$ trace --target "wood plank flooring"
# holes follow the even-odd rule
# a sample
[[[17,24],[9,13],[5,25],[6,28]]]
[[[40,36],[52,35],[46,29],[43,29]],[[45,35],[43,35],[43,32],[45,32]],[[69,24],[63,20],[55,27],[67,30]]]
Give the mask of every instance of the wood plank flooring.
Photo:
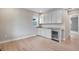
[[[32,37],[20,40],[15,41],[2,44],[0,44],[0,50],[5,51],[79,51],[79,36],[72,36],[71,39],[68,39],[61,43],[56,42],[50,39],[44,38],[40,36],[36,36]]]

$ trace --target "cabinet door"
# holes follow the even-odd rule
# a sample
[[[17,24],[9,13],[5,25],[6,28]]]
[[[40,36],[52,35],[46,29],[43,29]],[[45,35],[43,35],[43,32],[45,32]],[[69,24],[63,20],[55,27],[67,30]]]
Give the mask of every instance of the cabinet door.
[[[51,19],[52,21],[51,17],[52,19],[51,14],[51,13],[48,13],[44,15],[44,22],[45,24],[52,23]]]
[[[51,29],[39,28],[38,31],[38,35],[48,38],[51,38]]]
[[[51,31],[52,30],[48,29],[43,28],[41,32],[43,33],[41,34],[42,36],[47,38],[51,38]]]
[[[52,23],[56,23],[56,15],[57,17],[56,13],[57,12],[52,12]]]
[[[54,11],[52,11],[52,23],[62,23],[64,13],[62,9]]]
[[[38,32],[37,35],[41,35],[41,30],[42,29],[38,28]]]
[[[48,22],[48,14],[44,14],[44,23],[47,24]]]
[[[39,23],[42,24],[44,23],[44,14],[43,14],[39,16],[41,17],[40,18]]]
[[[51,39],[51,29],[46,29],[45,32],[46,34],[45,35],[46,37]]]
[[[52,13],[51,12],[47,14],[49,15],[47,16],[48,18],[48,23],[52,23]]]
[[[57,23],[62,23],[64,13],[63,10],[58,10],[56,14],[56,19]]]
[[[43,36],[45,36],[45,30],[42,28],[38,28],[38,35]]]

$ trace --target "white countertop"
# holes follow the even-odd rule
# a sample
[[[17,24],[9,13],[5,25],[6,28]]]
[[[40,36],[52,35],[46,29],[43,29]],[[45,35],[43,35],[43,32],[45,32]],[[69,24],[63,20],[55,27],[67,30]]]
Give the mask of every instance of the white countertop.
[[[51,27],[37,27],[40,28],[50,29],[55,30],[64,30],[64,27],[58,27],[55,26]]]

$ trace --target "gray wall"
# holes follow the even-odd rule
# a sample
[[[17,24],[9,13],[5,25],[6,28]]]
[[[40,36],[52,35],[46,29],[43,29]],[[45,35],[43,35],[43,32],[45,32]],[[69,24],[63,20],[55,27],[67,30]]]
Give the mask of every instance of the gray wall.
[[[29,11],[25,9],[21,9],[20,8],[18,9],[17,9],[13,8],[15,9],[9,8],[5,9],[7,8],[2,9],[1,7],[0,12],[0,41],[4,41],[13,39],[25,36],[35,35],[36,33],[36,28],[33,27],[32,22],[32,18],[33,12]]]

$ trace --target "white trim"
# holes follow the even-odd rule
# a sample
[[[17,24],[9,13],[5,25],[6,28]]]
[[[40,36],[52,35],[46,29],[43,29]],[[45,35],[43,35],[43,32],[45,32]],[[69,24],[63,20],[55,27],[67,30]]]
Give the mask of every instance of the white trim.
[[[1,44],[14,41],[19,40],[26,38],[32,37],[33,36],[37,36],[35,35],[30,35],[28,36],[24,36],[13,39],[8,40],[4,41],[1,41],[0,44]]]
[[[72,34],[77,35],[79,36],[79,33],[71,31],[70,34],[70,35],[74,35]]]

